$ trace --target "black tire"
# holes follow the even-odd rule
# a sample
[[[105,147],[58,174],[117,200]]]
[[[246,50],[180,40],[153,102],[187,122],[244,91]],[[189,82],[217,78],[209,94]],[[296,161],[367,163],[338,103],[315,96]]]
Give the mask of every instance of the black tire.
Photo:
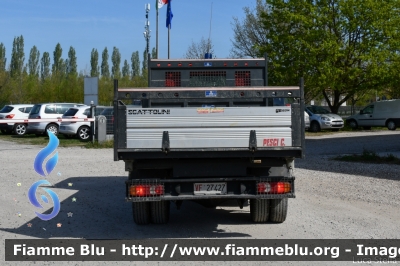
[[[251,199],[250,202],[250,212],[252,221],[258,223],[263,223],[268,221],[269,217],[269,200],[267,199]]]
[[[389,120],[387,123],[387,126],[389,130],[396,130],[396,124],[393,120]]]
[[[149,202],[133,202],[132,204],[133,218],[134,222],[139,225],[149,224],[150,222],[150,206]]]
[[[27,129],[26,124],[15,124],[14,127],[14,134],[21,136],[25,135],[27,131]]]
[[[82,126],[78,129],[77,133],[77,137],[81,140],[84,141],[88,141],[90,139],[91,131],[90,133],[90,128],[87,126]]]
[[[356,121],[355,120],[352,120],[348,121],[348,123],[349,127],[353,129],[354,130],[358,128],[358,125]]]
[[[311,132],[319,132],[321,129],[319,123],[315,121],[311,122],[309,130]]]
[[[170,201],[159,201],[155,202],[150,202],[150,212],[151,222],[155,224],[163,224],[168,223],[169,219],[170,209]]]
[[[57,136],[59,132],[59,128],[57,124],[50,124],[46,126],[45,133],[47,136],[47,131],[49,130],[51,132],[55,135]]]
[[[288,204],[288,198],[285,198],[281,199],[271,199],[270,202],[270,210],[269,221],[272,222],[277,223],[281,223],[285,221],[287,216]]]

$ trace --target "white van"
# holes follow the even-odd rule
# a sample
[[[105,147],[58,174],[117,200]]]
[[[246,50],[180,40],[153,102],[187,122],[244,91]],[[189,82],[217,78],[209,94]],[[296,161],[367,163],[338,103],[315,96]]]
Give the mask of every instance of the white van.
[[[36,135],[47,134],[47,129],[56,135],[57,135],[59,131],[59,126],[60,122],[40,122],[40,119],[54,119],[61,118],[68,109],[72,107],[84,106],[84,104],[72,103],[40,103],[42,104],[37,104],[33,106],[29,114],[29,119],[38,119],[38,122],[28,124],[27,131],[29,133],[35,133]]]
[[[352,128],[355,129],[359,126],[363,127],[365,129],[369,129],[372,127],[388,127],[389,130],[395,130],[400,124],[400,99],[395,100],[391,100],[381,101],[375,102],[367,106],[363,109],[357,114],[350,116],[346,119],[347,124]]]

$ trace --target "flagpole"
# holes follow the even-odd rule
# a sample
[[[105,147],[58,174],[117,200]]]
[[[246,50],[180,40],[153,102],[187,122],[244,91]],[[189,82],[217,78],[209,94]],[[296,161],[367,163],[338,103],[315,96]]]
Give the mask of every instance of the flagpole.
[[[170,31],[171,25],[169,25],[168,30],[168,59],[170,59]]]
[[[166,21],[167,25],[166,25],[168,29],[168,59],[170,59],[170,35],[171,23],[173,15],[171,9],[171,1],[173,0],[168,0],[167,13],[167,19]]]
[[[159,53],[158,44],[158,23],[159,17],[158,6],[156,6],[156,18],[157,16],[156,23],[156,57],[158,60],[158,51]],[[155,4],[158,5],[158,3]]]

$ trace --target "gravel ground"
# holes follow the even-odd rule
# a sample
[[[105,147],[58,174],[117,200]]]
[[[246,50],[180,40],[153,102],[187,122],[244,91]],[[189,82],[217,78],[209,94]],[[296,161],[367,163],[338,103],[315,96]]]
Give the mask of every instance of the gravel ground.
[[[314,239],[343,239],[400,238],[399,224],[400,216],[400,166],[353,163],[335,161],[330,159],[340,154],[360,153],[366,148],[378,152],[400,152],[400,132],[345,132],[333,135],[316,137],[306,137],[306,159],[296,160],[296,199],[289,199],[289,211],[287,220],[282,224],[252,224],[249,220],[249,206],[240,209],[232,206],[226,206],[208,209],[191,202],[184,203],[179,211],[171,205],[171,218],[169,225],[138,226],[132,223],[131,206],[124,201],[124,182],[126,175],[123,162],[113,162],[112,149],[58,148],[59,161],[54,171],[46,178],[54,185],[53,189],[61,200],[61,210],[58,216],[52,220],[45,222],[36,217],[26,195],[27,191],[31,184],[42,178],[33,170],[33,161],[36,155],[43,147],[28,145],[23,145],[0,141],[0,157],[1,167],[0,176],[3,183],[0,189],[2,200],[0,210],[0,234],[2,239],[53,238],[118,239],[161,238],[205,238]],[[349,265],[353,262],[269,262],[246,262],[239,265]],[[132,265],[132,262],[37,262],[36,265]],[[32,265],[32,262],[4,262],[4,240],[0,247],[2,255],[1,265]],[[176,265],[200,265],[198,262],[166,262],[157,264]],[[155,263],[140,262],[135,265],[154,265]],[[224,262],[206,262],[210,265],[220,265]],[[74,217],[68,217],[67,212],[72,212]],[[57,228],[56,223],[62,223],[62,228]],[[28,228],[27,223],[32,223],[32,227]]]

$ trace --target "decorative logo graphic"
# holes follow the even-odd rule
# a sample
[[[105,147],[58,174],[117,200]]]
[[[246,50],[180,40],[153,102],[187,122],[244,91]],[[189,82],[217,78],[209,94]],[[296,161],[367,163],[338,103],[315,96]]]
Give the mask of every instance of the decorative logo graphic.
[[[46,188],[42,188],[43,190],[49,194],[52,200],[54,205],[53,210],[50,214],[43,214],[36,212],[35,212],[37,216],[41,219],[46,221],[51,219],[53,218],[59,213],[60,209],[60,203],[58,197],[55,192],[51,190]],[[52,185],[46,180],[38,180],[40,181],[35,182],[30,188],[28,192],[28,197],[30,201],[35,207],[39,208],[43,208],[36,198],[36,192],[39,186],[42,185]],[[50,202],[49,201],[45,195],[41,195],[41,199],[46,203]]]
[[[38,153],[35,159],[34,164],[34,168],[36,172],[42,176],[49,175],[55,167],[58,161],[58,151],[47,161],[46,166],[46,175],[42,166],[46,158],[53,152],[54,152],[59,144],[58,138],[51,132],[47,130],[49,137],[49,142],[47,146]],[[47,188],[41,188],[50,195],[54,205],[53,210],[50,214],[44,214],[35,212],[37,216],[41,219],[46,221],[51,219],[55,217],[59,213],[60,209],[60,204],[59,199],[56,193],[51,190]],[[38,208],[44,208],[39,202],[36,197],[36,192],[39,186],[44,185],[51,185],[51,183],[46,180],[39,180],[33,184],[30,188],[28,192],[28,197],[32,205]],[[45,195],[41,195],[41,199],[46,203],[50,203],[48,199]]]
[[[35,159],[34,164],[34,168],[36,172],[42,176],[46,176],[43,169],[42,165],[44,161],[52,152],[56,150],[57,146],[59,145],[59,141],[58,139],[52,132],[48,131],[49,138],[49,142],[47,146],[38,153]],[[55,167],[58,161],[58,152],[56,152],[54,156],[49,159],[46,164],[46,167],[47,175],[51,173],[51,172]]]

